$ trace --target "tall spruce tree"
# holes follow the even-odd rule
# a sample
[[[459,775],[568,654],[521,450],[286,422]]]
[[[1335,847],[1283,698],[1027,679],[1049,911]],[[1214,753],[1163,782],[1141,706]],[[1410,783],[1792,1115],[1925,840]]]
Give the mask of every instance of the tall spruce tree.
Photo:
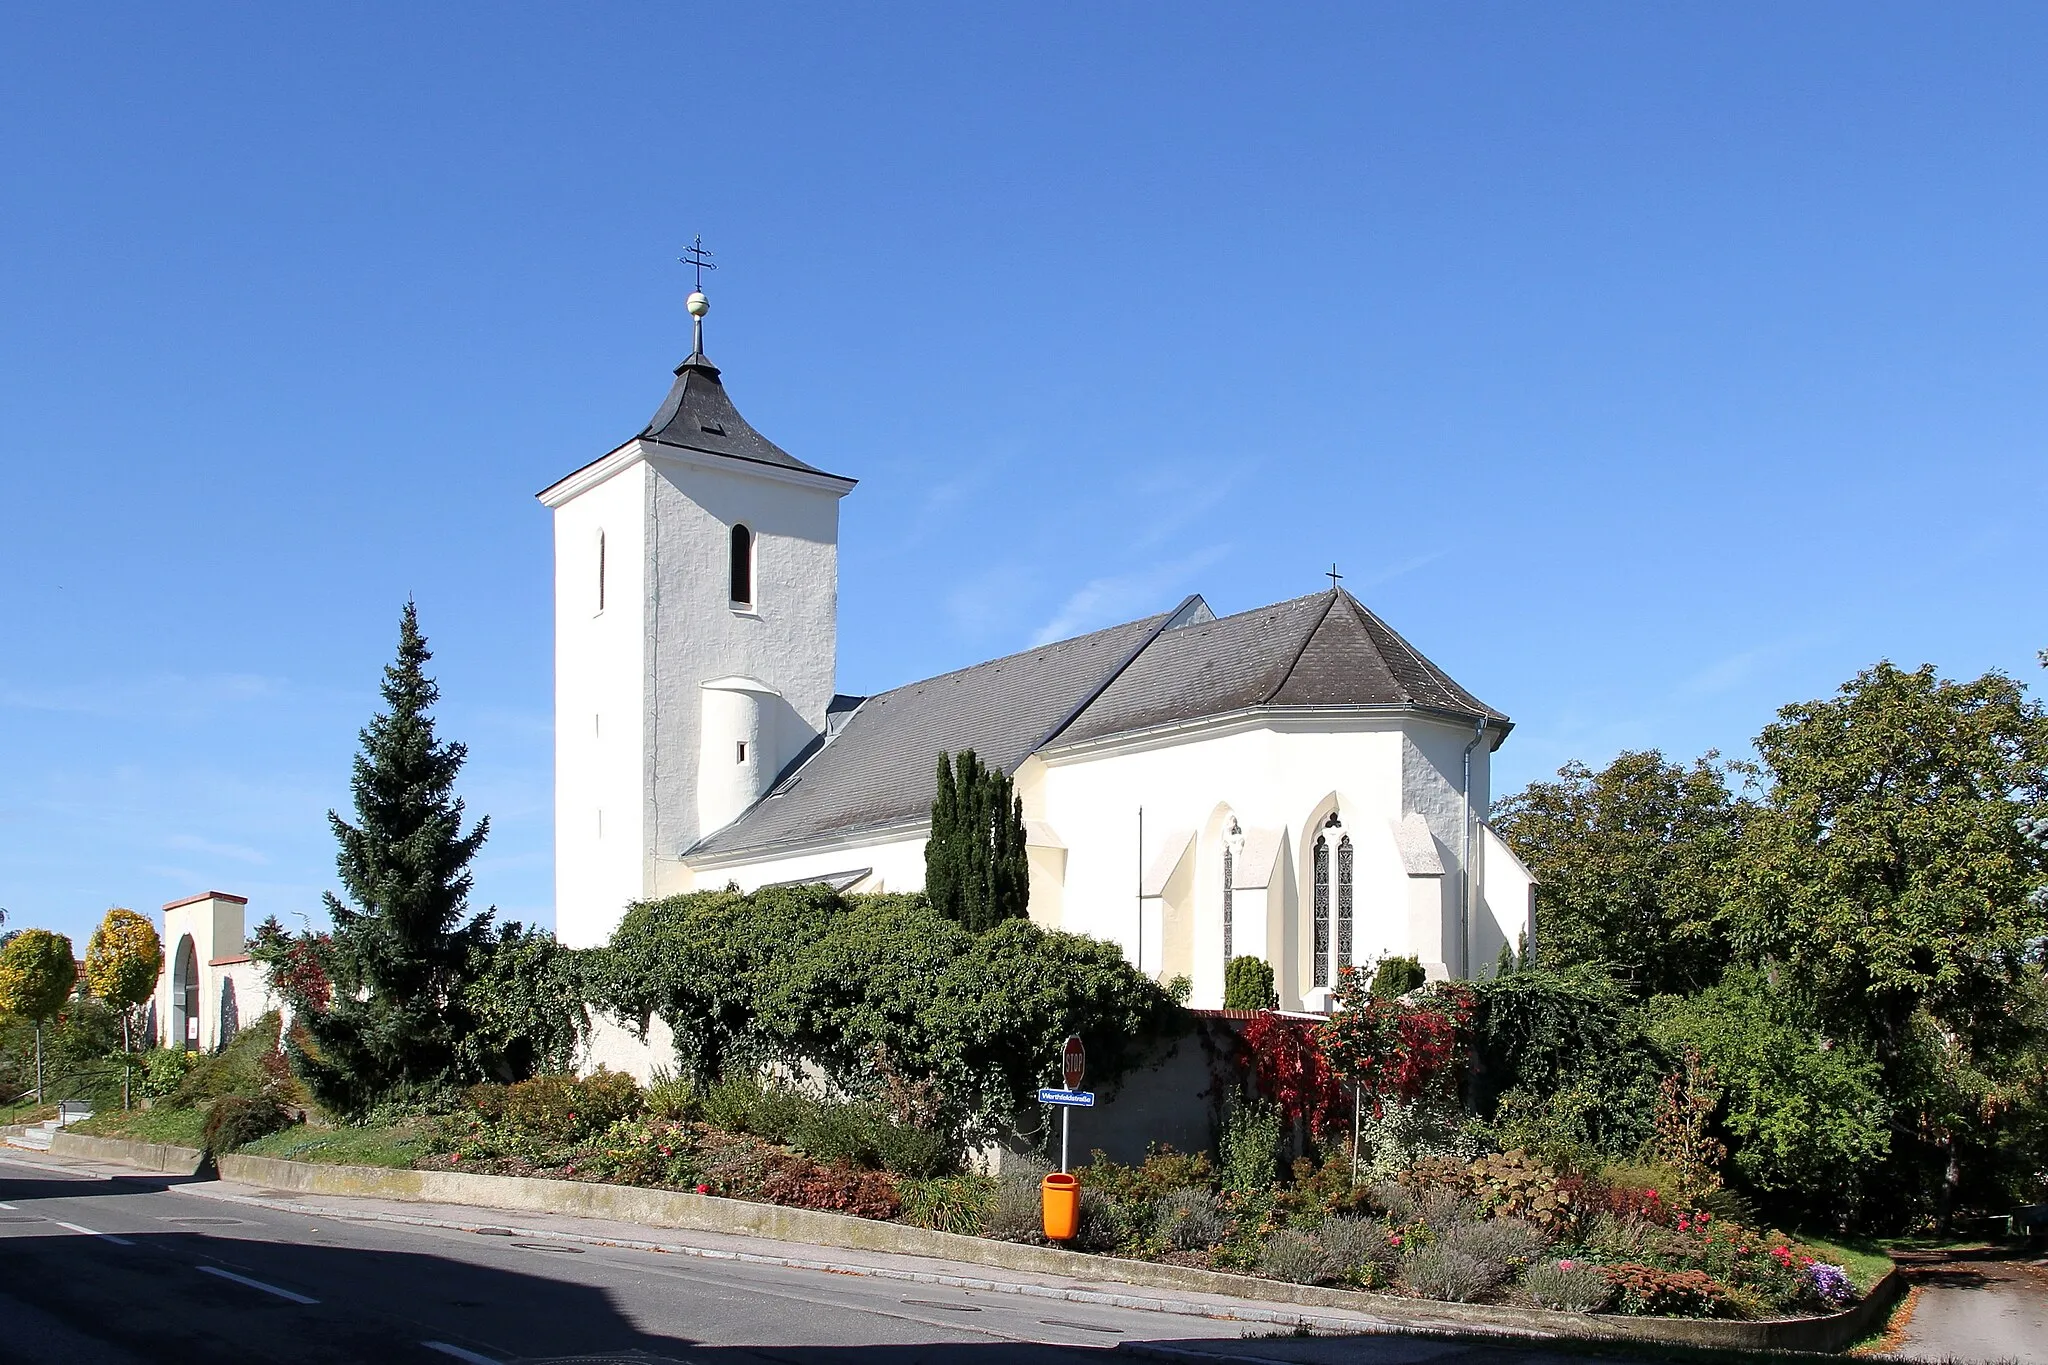
[[[328,814],[339,844],[337,870],[349,899],[325,895],[334,931],[321,956],[334,988],[327,1009],[304,1015],[306,1036],[295,1049],[299,1069],[323,1106],[353,1116],[378,1103],[480,1078],[463,1061],[462,1042],[475,1027],[464,992],[476,953],[490,943],[493,910],[470,914],[471,861],[487,837],[488,818],[463,833],[464,803],[452,793],[467,752],[463,744],[438,740],[430,711],[440,693],[424,669],[431,656],[418,627],[416,608],[409,600],[402,613],[397,658],[386,669],[381,691],[386,706],[361,733],[352,784],[356,822]]]
[[[1009,919],[1028,916],[1029,881],[1021,802],[1008,775],[982,765],[971,749],[955,755],[941,754],[938,762],[937,791],[926,850],[926,891],[935,910],[976,933]]]

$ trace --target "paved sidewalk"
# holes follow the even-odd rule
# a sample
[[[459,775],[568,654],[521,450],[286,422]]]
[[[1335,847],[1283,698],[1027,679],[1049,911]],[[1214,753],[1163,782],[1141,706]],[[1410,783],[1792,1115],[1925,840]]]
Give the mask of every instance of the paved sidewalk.
[[[2048,1365],[2048,1265],[1994,1252],[1913,1259],[1909,1262],[1921,1293],[1895,1358],[1919,1361],[2014,1362],[2020,1365]]]

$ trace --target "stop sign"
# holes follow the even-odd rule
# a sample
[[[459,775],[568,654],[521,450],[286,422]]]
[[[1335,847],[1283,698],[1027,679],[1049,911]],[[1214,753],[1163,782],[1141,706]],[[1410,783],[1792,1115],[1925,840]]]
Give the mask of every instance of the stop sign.
[[[1078,1088],[1085,1074],[1085,1049],[1079,1036],[1069,1036],[1065,1041],[1062,1053],[1062,1062],[1066,1088],[1070,1090]]]

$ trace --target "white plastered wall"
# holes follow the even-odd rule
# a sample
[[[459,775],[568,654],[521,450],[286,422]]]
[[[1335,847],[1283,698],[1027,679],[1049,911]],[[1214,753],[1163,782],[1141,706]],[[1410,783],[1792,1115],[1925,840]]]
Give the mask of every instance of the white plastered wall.
[[[628,903],[647,894],[649,868],[644,829],[647,782],[644,747],[646,612],[645,531],[650,473],[644,464],[633,464],[555,509],[556,714],[555,731],[556,931],[562,942],[578,948],[603,944]],[[600,609],[598,583],[599,537],[604,545],[604,591]]]
[[[774,693],[760,695],[761,767],[769,780],[822,730],[835,683],[838,504],[844,486],[816,487],[760,475],[661,459],[652,466],[649,506],[649,575],[657,590],[650,605],[647,659],[651,702],[648,717],[652,770],[643,817],[652,861],[648,894],[657,896],[688,888],[693,882],[679,855],[708,832],[698,816],[705,682],[733,675],[756,680]],[[752,609],[734,609],[729,594],[730,527],[744,522],[756,535]]]
[[[1491,976],[1497,966],[1500,949],[1505,945],[1522,952],[1524,943],[1533,944],[1536,936],[1535,913],[1536,878],[1489,824],[1481,827],[1483,843],[1483,913],[1476,917],[1475,963],[1479,975]]]

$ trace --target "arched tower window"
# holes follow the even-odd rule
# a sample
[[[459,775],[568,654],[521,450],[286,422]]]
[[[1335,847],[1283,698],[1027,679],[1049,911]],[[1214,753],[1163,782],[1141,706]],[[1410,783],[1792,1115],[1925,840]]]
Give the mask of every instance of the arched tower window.
[[[730,543],[730,601],[736,607],[751,607],[754,603],[753,580],[754,576],[755,534],[743,523],[733,525]]]
[[[1313,847],[1313,939],[1312,986],[1330,986],[1341,969],[1352,964],[1354,935],[1354,848],[1336,812],[1330,813]],[[1331,884],[1333,860],[1335,864],[1334,907]]]
[[[606,607],[606,573],[607,569],[606,550],[607,552],[605,532],[601,531],[597,535],[596,556],[596,610],[601,613]]]

